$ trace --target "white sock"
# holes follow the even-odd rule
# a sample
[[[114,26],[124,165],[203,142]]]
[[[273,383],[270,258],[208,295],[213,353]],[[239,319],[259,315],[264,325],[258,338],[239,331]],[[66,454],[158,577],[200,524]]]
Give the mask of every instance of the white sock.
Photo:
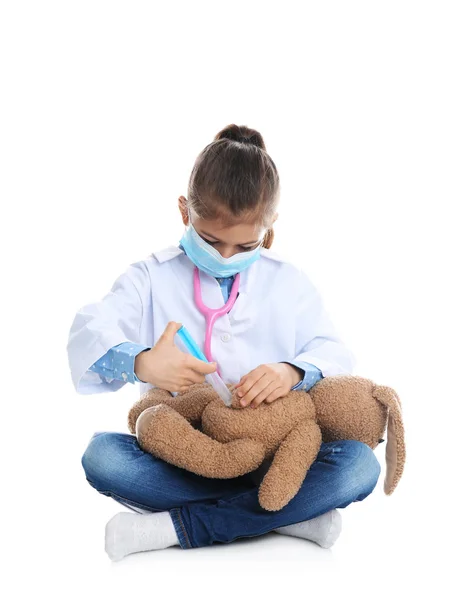
[[[180,544],[169,511],[164,512],[154,512],[147,514],[140,514],[125,512],[118,513],[107,523],[105,531],[105,550],[111,560],[116,561],[120,560],[130,553],[161,549]]]
[[[342,519],[338,510],[334,509],[315,518],[305,521],[275,529],[276,533],[307,539],[312,541],[324,548],[328,548],[332,546],[340,535]]]

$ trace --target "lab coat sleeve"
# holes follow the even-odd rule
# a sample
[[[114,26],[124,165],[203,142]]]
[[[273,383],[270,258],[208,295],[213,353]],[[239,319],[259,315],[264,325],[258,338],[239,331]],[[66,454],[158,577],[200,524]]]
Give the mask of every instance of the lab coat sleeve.
[[[113,347],[123,342],[141,343],[140,334],[144,302],[147,302],[149,291],[149,278],[147,268],[141,263],[134,263],[114,281],[110,291],[100,301],[83,306],[76,314],[70,329],[67,346],[69,366],[74,387],[78,394],[91,394],[117,391],[125,385],[126,381],[104,377],[98,373],[91,371],[90,367]]]
[[[332,322],[319,292],[304,272],[300,270],[300,282],[298,288],[296,328],[296,352],[295,361],[301,361],[317,367],[324,377],[345,374],[352,374],[356,361],[355,357],[351,350],[344,344]]]

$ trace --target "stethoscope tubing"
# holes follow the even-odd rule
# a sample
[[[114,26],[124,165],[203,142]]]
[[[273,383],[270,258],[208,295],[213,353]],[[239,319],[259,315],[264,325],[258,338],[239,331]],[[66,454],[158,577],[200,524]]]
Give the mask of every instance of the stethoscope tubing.
[[[209,362],[213,362],[211,350],[211,340],[214,323],[217,319],[226,314],[232,309],[238,295],[240,280],[240,273],[237,273],[234,279],[230,295],[226,303],[221,307],[217,309],[212,309],[208,307],[203,303],[202,296],[199,270],[196,266],[194,269],[194,297],[195,303],[198,309],[203,315],[206,321],[206,329],[204,347],[204,353]]]

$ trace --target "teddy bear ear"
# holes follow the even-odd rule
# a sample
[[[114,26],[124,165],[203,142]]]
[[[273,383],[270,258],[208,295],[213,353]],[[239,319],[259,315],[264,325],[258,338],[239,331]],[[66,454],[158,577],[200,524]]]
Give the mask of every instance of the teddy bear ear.
[[[406,455],[401,403],[395,391],[391,388],[387,386],[375,386],[373,394],[376,399],[388,408],[387,431],[387,442],[385,451],[386,459],[386,472],[384,484],[384,490],[387,495],[391,495],[398,483],[402,475],[404,467]]]

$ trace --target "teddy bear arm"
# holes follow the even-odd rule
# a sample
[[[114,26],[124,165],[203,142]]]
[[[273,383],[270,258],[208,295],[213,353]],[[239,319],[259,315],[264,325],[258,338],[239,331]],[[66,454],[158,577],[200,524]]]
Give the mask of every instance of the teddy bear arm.
[[[200,422],[203,413],[207,405],[213,401],[221,400],[210,384],[204,383],[202,384],[193,384],[187,392],[181,393],[174,397],[172,397],[165,402],[166,405],[171,406],[177,412],[193,424]]]
[[[276,511],[282,509],[297,493],[301,486],[312,463],[316,458],[322,442],[321,430],[315,420],[307,420],[302,422],[289,432],[280,445],[274,456],[272,463],[261,483],[259,491],[259,503],[266,510]]]

